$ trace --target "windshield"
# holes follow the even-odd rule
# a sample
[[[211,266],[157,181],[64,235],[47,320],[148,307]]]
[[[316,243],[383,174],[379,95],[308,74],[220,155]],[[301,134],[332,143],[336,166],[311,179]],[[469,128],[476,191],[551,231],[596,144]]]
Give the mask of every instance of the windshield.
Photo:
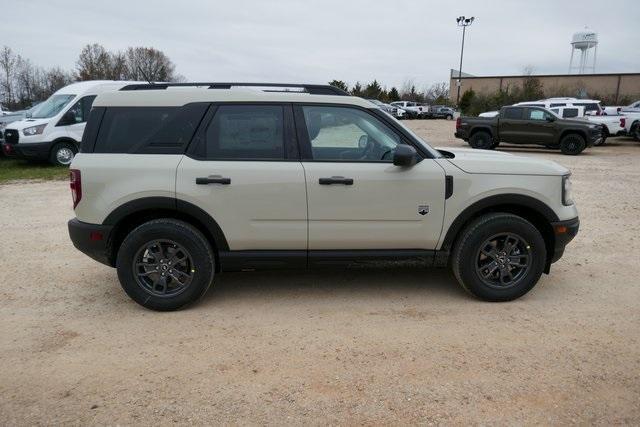
[[[53,95],[45,101],[38,105],[32,109],[30,117],[35,119],[39,119],[50,118],[58,114],[71,100],[75,98],[75,95]]]

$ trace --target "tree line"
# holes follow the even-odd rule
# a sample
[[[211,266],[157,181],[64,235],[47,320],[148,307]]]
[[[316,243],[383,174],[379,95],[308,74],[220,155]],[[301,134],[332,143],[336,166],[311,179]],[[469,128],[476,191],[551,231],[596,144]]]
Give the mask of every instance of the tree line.
[[[35,103],[44,100],[57,90],[73,82],[89,80],[109,80],[166,81],[170,82],[184,81],[184,77],[177,73],[175,65],[165,53],[152,47],[130,47],[122,51],[110,51],[100,44],[94,43],[83,47],[77,58],[75,69],[67,70],[57,67],[47,68],[35,65],[5,45],[0,51],[0,100],[4,109],[11,110],[19,110],[29,108]],[[334,80],[328,83],[346,91],[355,96],[389,102],[403,100],[434,104],[449,104],[449,88],[446,82],[434,84],[421,90],[410,80],[405,81],[400,88],[392,87],[388,89],[375,79],[371,82],[363,84],[358,81],[351,87],[343,80]]]
[[[17,110],[29,108],[35,103],[44,100],[57,90],[73,82],[89,80],[117,80],[160,81],[183,81],[183,77],[176,73],[175,65],[164,52],[151,47],[130,47],[123,51],[108,51],[101,44],[87,44],[81,51],[76,62],[76,68],[72,70],[65,70],[59,67],[47,68],[35,65],[5,45],[0,51],[0,98],[3,108],[9,110]]]
[[[357,81],[351,88],[345,81],[339,80],[332,80],[329,84],[339,88],[353,95],[369,99],[376,99],[386,103],[403,100],[430,104],[449,105],[449,83],[443,82],[434,84],[421,90],[417,89],[415,83],[410,80],[406,80],[399,89],[394,86],[387,90],[375,79],[371,82],[364,85]]]

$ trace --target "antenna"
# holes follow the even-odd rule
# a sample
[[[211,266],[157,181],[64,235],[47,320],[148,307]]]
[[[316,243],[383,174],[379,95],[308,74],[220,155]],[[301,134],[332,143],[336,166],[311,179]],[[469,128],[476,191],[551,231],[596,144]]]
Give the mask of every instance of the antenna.
[[[144,78],[150,85],[154,85],[154,82],[151,81],[139,65],[138,64],[137,68],[140,73],[141,73]]]

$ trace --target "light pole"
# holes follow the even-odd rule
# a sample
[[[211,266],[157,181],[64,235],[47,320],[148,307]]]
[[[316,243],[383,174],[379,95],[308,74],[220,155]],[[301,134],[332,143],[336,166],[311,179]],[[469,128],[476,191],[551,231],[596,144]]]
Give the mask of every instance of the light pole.
[[[466,29],[466,27],[472,24],[475,18],[474,17],[466,18],[465,16],[461,16],[455,19],[458,26],[463,28],[462,45],[461,50],[460,61],[459,72],[457,80],[457,97],[456,106],[459,106],[460,99],[462,63],[463,61],[464,44]]]

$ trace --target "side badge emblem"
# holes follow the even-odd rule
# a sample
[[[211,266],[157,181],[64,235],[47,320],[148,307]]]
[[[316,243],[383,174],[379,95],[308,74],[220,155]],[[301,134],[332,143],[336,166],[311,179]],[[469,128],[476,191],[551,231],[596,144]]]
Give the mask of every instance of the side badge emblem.
[[[427,205],[419,205],[418,208],[418,213],[423,216],[429,213],[429,206]]]

